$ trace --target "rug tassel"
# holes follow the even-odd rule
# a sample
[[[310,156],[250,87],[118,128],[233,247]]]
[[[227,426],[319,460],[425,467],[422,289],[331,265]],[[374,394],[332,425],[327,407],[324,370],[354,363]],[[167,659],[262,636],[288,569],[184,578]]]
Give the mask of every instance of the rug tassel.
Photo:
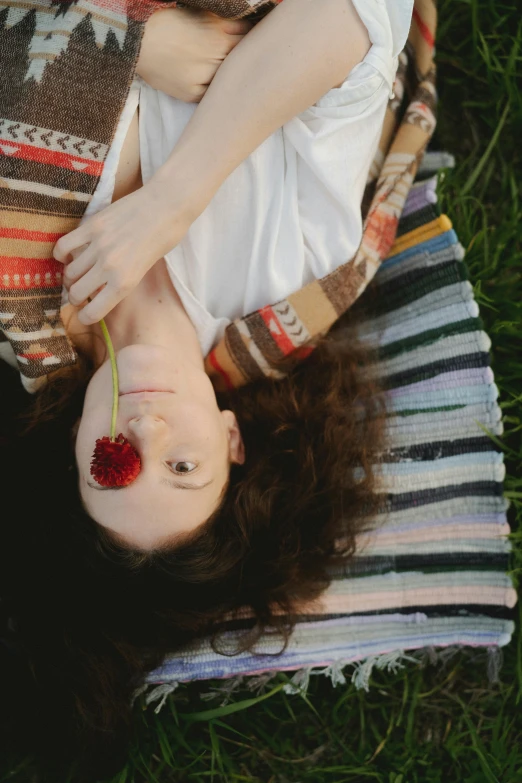
[[[306,696],[308,689],[310,680],[311,670],[310,668],[305,668],[297,671],[290,681],[283,686],[283,690],[286,694],[293,695],[302,695]]]
[[[343,670],[350,665],[354,667],[351,677],[352,684],[359,690],[370,691],[370,679],[374,669],[386,670],[395,674],[408,663],[414,663],[423,668],[428,664],[446,667],[454,656],[463,650],[462,645],[452,645],[437,650],[434,646],[427,646],[410,655],[402,649],[368,657],[360,661],[337,661],[322,669],[303,668],[296,671],[289,682],[282,687],[285,694],[307,696],[311,676],[319,675],[328,676],[334,686],[347,684],[347,680]],[[232,694],[240,687],[245,687],[249,690],[260,692],[264,690],[266,686],[280,672],[276,670],[251,677],[240,675],[231,678],[210,692],[201,694],[202,700],[209,700],[220,695],[224,696],[223,706],[229,702]],[[489,646],[487,650],[487,675],[490,686],[500,682],[499,676],[503,662],[503,650],[496,646]],[[176,681],[157,685],[144,697],[147,706],[156,701],[160,702],[154,710],[156,714],[162,709],[169,695],[177,689],[180,683]],[[146,683],[134,692],[133,701],[150,687],[151,683]],[[476,654],[474,659],[478,660],[481,656]]]
[[[397,650],[376,656],[371,656],[360,662],[355,663],[355,669],[352,674],[351,681],[357,689],[363,689],[369,692],[369,681],[374,667],[380,670],[386,669],[394,673],[403,668],[407,662],[419,663],[418,659],[406,654],[404,650]]]
[[[338,661],[325,668],[324,670],[317,672],[317,674],[322,674],[330,679],[332,686],[345,685],[347,681],[343,673],[343,669],[347,664],[341,661]]]
[[[223,696],[220,706],[223,707],[229,703],[234,692],[242,687],[244,678],[243,675],[239,675],[227,679],[216,687],[214,687],[209,691],[200,694],[200,698],[204,701],[211,701],[219,696]]]
[[[179,687],[179,682],[168,683],[160,684],[147,694],[145,698],[145,705],[148,706],[152,703],[159,700],[158,704],[154,710],[155,714],[158,714],[164,705],[169,695],[175,691]]]
[[[500,681],[500,673],[503,662],[503,653],[501,648],[496,646],[491,646],[487,648],[488,657],[487,668],[488,681],[492,685],[498,684]]]

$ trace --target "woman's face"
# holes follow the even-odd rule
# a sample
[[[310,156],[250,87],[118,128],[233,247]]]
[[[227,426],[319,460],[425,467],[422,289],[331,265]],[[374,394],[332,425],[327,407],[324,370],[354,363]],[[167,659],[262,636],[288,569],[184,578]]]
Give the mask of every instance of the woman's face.
[[[110,363],[106,362],[96,371],[88,386],[76,442],[76,456],[80,478],[80,493],[88,513],[96,522],[109,529],[125,544],[147,550],[190,532],[206,521],[217,507],[228,478],[231,462],[244,463],[244,449],[236,419],[232,411],[219,411],[211,381],[202,368],[176,359],[164,348],[157,346],[130,345],[117,353],[120,395],[116,434],[123,433],[136,448],[141,458],[141,472],[133,483],[124,488],[110,489],[98,486],[90,473],[90,464],[96,439],[110,433],[112,383]]]

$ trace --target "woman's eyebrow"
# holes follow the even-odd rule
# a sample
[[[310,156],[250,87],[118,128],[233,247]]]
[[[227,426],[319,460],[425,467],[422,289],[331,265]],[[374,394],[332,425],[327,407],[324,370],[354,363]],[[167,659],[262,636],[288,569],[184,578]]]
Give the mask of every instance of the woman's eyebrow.
[[[92,482],[88,481],[87,480],[87,485],[91,488],[99,491],[116,490],[120,490],[125,488],[125,486],[118,486],[110,487],[98,485]]]
[[[187,490],[198,490],[203,488],[213,483],[214,479],[213,478],[206,482],[197,484],[193,483],[189,483],[181,481],[174,479],[162,478],[160,483],[175,488]]]
[[[211,484],[214,480],[213,478],[206,482],[198,484],[184,482],[173,479],[162,478],[160,483],[174,488],[186,490],[199,490]],[[124,486],[106,487],[87,481],[88,486],[98,491],[113,491],[127,488]]]

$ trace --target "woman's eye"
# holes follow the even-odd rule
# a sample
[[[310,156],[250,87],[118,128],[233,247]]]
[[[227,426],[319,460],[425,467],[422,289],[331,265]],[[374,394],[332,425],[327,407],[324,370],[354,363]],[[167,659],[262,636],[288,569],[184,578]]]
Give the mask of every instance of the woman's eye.
[[[197,464],[186,461],[182,461],[178,462],[172,462],[168,463],[169,468],[176,473],[189,473],[193,471],[197,466]]]

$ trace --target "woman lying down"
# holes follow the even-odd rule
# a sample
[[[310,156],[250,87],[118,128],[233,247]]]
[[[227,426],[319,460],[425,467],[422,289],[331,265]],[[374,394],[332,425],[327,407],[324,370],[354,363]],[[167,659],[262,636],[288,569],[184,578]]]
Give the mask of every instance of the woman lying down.
[[[373,387],[360,371],[362,352],[355,342],[334,331],[281,381],[265,380],[243,389],[216,393],[204,369],[204,359],[232,320],[278,301],[343,264],[355,254],[362,237],[361,201],[411,18],[412,0],[284,0],[253,27],[182,7],[158,12],[183,34],[228,34],[229,51],[199,102],[171,97],[138,78],[133,82],[101,180],[80,226],[57,243],[54,256],[66,265],[63,316],[69,336],[88,367],[83,408],[76,428],[74,480],[78,496],[71,518],[89,541],[89,569],[78,568],[77,591],[88,590],[92,619],[77,637],[69,632],[80,670],[70,682],[84,681],[76,693],[77,736],[87,743],[129,726],[131,694],[144,675],[182,645],[213,632],[226,613],[248,606],[254,631],[244,641],[247,648],[268,625],[289,636],[285,618],[301,601],[317,598],[328,583],[327,568],[338,553],[353,554],[356,538],[377,503],[371,465],[382,446],[379,427],[372,415]],[[117,428],[139,452],[142,470],[128,487],[99,486],[89,471],[95,440],[108,433],[111,414],[111,372],[98,322],[104,316],[115,347],[120,383]],[[85,664],[96,638],[98,667]],[[356,478],[353,467],[363,466],[366,479]]]
[[[247,464],[248,451],[238,421],[232,410],[219,410],[211,383],[203,371],[203,360],[233,319],[280,300],[314,279],[323,277],[355,254],[362,236],[361,198],[379,138],[397,63],[396,56],[408,31],[407,14],[395,30],[382,2],[334,0],[312,3],[287,0],[252,30],[223,63],[200,105],[176,100],[140,81],[133,84],[103,177],[82,225],[57,243],[54,257],[66,263],[65,280],[72,307],[93,300],[80,310],[64,307],[69,333],[97,367],[88,387],[76,443],[81,495],[88,513],[120,543],[147,550],[183,541],[215,512],[226,494],[231,464]],[[111,373],[97,323],[104,315],[116,348],[120,378],[120,419],[117,427],[139,450],[143,468],[135,482],[119,491],[98,487],[89,474],[95,438],[109,432]],[[103,209],[111,197],[120,200]]]

